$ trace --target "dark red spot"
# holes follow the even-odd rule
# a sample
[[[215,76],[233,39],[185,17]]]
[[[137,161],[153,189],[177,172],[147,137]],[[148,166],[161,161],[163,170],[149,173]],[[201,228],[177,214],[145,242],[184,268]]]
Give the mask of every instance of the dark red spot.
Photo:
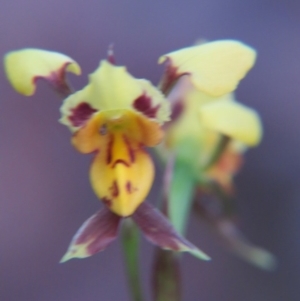
[[[118,185],[116,181],[115,180],[112,184],[112,186],[110,188],[112,197],[114,198],[118,197],[119,193],[119,189]]]
[[[130,159],[130,160],[132,164],[135,160],[135,156],[134,151],[131,146],[126,136],[124,135],[123,134],[123,139],[125,143],[128,150],[128,152]]]
[[[130,181],[127,181],[126,185],[126,189],[129,194],[132,192],[132,185]]]
[[[73,126],[77,126],[76,127],[84,125],[87,120],[90,119],[91,115],[98,111],[97,110],[92,108],[88,103],[83,102],[81,103],[71,110],[72,114],[72,115],[69,116],[69,120],[72,122]]]
[[[106,197],[103,197],[102,200],[107,207],[111,207],[112,204],[112,200]]]
[[[112,160],[112,149],[114,141],[114,137],[111,135],[109,139],[109,141],[107,147],[107,156],[106,158],[107,164],[110,164]]]
[[[125,186],[127,192],[130,194],[136,192],[138,189],[132,185],[133,184],[129,181],[127,181],[126,186],[126,188]]]
[[[135,100],[133,105],[135,109],[139,111],[145,115],[150,118],[155,118],[157,112],[160,107],[160,105],[158,105],[154,107],[152,107],[152,101],[150,97],[144,94],[143,94]]]
[[[126,166],[127,167],[129,167],[129,165],[125,160],[119,159],[115,161],[112,167],[112,168],[116,168],[114,167],[118,164],[122,164]]]

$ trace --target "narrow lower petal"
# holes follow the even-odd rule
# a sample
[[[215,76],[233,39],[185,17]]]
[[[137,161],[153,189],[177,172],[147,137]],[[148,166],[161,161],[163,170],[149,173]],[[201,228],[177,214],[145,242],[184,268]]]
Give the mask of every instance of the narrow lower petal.
[[[140,205],[133,215],[132,218],[138,225],[148,240],[157,245],[163,249],[176,251],[179,252],[188,252],[197,257],[203,260],[210,260],[210,257],[200,250],[195,246],[187,240],[178,234],[174,228],[164,215],[156,209],[147,203],[142,203],[144,204]]]
[[[88,219],[80,228],[73,238],[67,252],[60,261],[63,262],[67,261],[73,258],[85,258],[93,255],[103,250],[111,243],[115,240],[117,236],[118,228],[121,218],[114,214],[104,207],[103,209]]]
[[[228,204],[233,201],[231,200],[224,195],[220,196],[221,198],[223,208],[220,207],[210,202],[194,202],[193,212],[197,214],[199,220],[204,221],[213,229],[226,247],[241,258],[254,265],[262,269],[269,270],[274,270],[278,264],[275,256],[266,250],[257,246],[256,246],[248,241],[237,227],[236,222],[235,208],[234,204]]]
[[[222,238],[229,248],[236,254],[245,260],[254,265],[262,269],[269,270],[274,270],[277,265],[277,261],[274,255],[267,251],[262,248],[258,247],[247,241],[234,224],[234,223],[228,220],[220,220],[215,222],[215,227],[218,233]]]
[[[41,78],[46,80],[56,89],[60,92],[64,92],[63,90],[68,88],[65,81],[65,72],[67,71],[78,75],[81,73],[80,66],[71,58],[63,54],[56,52],[43,50],[41,49],[28,48],[10,52],[5,57],[4,62],[6,74],[14,89],[23,95],[30,96],[34,94],[36,89],[36,81]]]
[[[254,146],[258,144],[261,140],[262,136],[262,127],[260,118],[256,111],[246,106],[234,101],[216,101],[211,103],[201,106],[200,111],[200,115],[201,121],[206,128],[217,131],[232,138],[244,143],[249,146]]]

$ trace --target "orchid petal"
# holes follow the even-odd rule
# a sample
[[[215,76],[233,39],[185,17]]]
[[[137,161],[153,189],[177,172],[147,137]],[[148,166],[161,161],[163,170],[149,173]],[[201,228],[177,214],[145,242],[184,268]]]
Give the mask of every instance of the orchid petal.
[[[262,248],[256,246],[246,240],[242,234],[237,228],[234,223],[229,220],[224,219],[215,221],[214,226],[217,232],[222,238],[229,248],[236,254],[245,260],[262,269],[269,270],[274,270],[277,265],[277,261],[274,255],[267,251]]]
[[[106,145],[103,145],[103,150],[96,155],[91,166],[90,175],[91,184],[96,194],[109,208],[113,212],[121,216],[127,216],[131,215],[146,197],[152,185],[154,177],[154,166],[151,158],[141,146],[135,144],[125,135],[121,133],[109,134]]]
[[[93,255],[103,250],[116,239],[117,235],[118,228],[121,218],[114,214],[104,207],[103,209],[91,217],[82,225],[73,238],[67,252],[60,261],[64,262],[73,258],[85,258]]]
[[[178,234],[174,228],[164,215],[146,202],[141,204],[135,212],[132,217],[133,219],[138,225],[148,240],[157,245],[163,249],[176,251],[179,252],[188,252],[202,260],[210,260],[210,257],[200,250],[195,246],[184,238]]]
[[[23,95],[30,96],[34,94],[36,89],[36,81],[41,78],[46,80],[55,88],[60,92],[60,90],[67,89],[65,79],[65,72],[67,71],[79,75],[81,74],[80,66],[71,58],[63,54],[57,52],[42,50],[40,49],[28,48],[10,52],[6,55],[4,61],[6,74],[14,89]]]
[[[150,147],[157,145],[163,138],[163,131],[161,127],[158,123],[143,116],[130,111],[122,110],[112,110],[108,113],[99,112],[95,114],[91,108],[87,107],[85,110],[86,115],[90,114],[89,120],[85,120],[84,114],[81,115],[82,127],[73,134],[72,143],[79,152],[88,153],[101,149],[107,142],[108,134],[115,131],[117,127],[121,131],[135,143],[138,143]]]
[[[200,111],[201,116],[200,116],[202,124],[210,130],[214,130],[230,137],[244,143],[249,146],[253,146],[257,145],[260,141],[262,137],[262,127],[261,123],[260,118],[256,111],[246,106],[234,101],[217,101],[201,106]]]
[[[165,121],[169,120],[170,111],[169,104],[159,90],[153,86],[150,82],[142,79],[137,79],[133,77],[127,72],[125,67],[116,66],[104,60],[100,64],[99,68],[89,76],[89,84],[83,89],[69,96],[64,102],[61,108],[62,117],[61,122],[69,127],[73,131],[77,130],[82,124],[74,124],[70,118],[73,114],[75,109],[82,103],[86,103],[96,111],[106,112],[112,110],[129,110],[146,117],[160,124],[164,123]]]
[[[190,74],[193,84],[200,90],[213,96],[220,96],[235,90],[239,82],[253,65],[255,61],[256,55],[255,50],[248,46],[240,42],[233,40],[220,40],[178,50],[164,55],[159,59],[159,63],[167,62],[167,67],[166,74],[163,85],[168,87],[182,75],[186,74]],[[162,89],[165,90],[164,86]]]

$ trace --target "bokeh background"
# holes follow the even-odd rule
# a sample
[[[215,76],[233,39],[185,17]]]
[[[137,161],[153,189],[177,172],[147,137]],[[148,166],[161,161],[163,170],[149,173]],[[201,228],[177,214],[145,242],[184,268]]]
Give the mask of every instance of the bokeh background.
[[[157,83],[163,68],[155,63],[160,54],[192,44],[196,39],[203,38],[210,40],[228,38],[240,39],[258,50],[257,64],[240,86],[237,93],[238,99],[259,111],[263,119],[265,131],[263,143],[247,153],[245,167],[237,178],[241,227],[252,241],[271,251],[278,257],[280,267],[274,272],[265,272],[257,269],[226,252],[204,224],[192,219],[187,236],[214,259],[209,263],[201,262],[187,255],[182,259],[184,301],[229,301],[300,301],[300,241],[299,237],[300,217],[300,43],[300,2],[292,0],[201,0],[182,1],[176,0],[149,1],[125,0],[89,0],[83,1],[61,0],[0,0],[0,56],[10,50],[25,47],[38,47],[67,53],[81,64],[84,74],[79,78],[71,77],[76,87],[81,88],[87,81],[87,74],[95,69],[100,59],[105,57],[107,46],[113,42],[118,63],[127,65],[130,72],[137,77],[145,77]],[[99,208],[99,203],[92,191],[88,180],[89,156],[80,155],[70,146],[68,130],[58,123],[60,102],[45,84],[41,83],[35,96],[27,99],[15,93],[9,85],[1,68],[0,75],[0,142],[0,301],[95,301],[130,300],[127,288],[119,242],[115,243],[107,250],[87,260],[73,260],[62,265],[57,263],[66,250],[72,236],[82,223]],[[152,246],[144,241],[141,258],[144,286],[150,298],[149,274],[151,269]],[[150,195],[154,203],[159,183]]]

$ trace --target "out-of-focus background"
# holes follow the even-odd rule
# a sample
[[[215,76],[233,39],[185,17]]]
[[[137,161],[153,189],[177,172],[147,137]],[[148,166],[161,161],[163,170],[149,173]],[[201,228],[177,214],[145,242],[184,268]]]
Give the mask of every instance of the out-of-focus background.
[[[229,38],[240,39],[258,50],[257,64],[241,84],[237,92],[238,99],[259,111],[263,120],[265,132],[262,145],[247,153],[245,167],[237,178],[241,224],[242,229],[253,242],[271,251],[278,257],[280,267],[273,273],[261,271],[226,252],[204,224],[192,219],[187,237],[210,255],[214,260],[206,264],[186,254],[183,258],[183,292],[185,301],[203,300],[208,301],[300,301],[300,241],[299,237],[300,215],[300,2],[273,0],[193,0],[189,1],[167,0],[163,1],[105,0],[72,1],[2,0],[0,8],[0,55],[17,48],[36,47],[60,51],[69,55],[79,62],[83,70],[81,78],[70,77],[76,87],[81,88],[87,81],[87,75],[97,67],[99,60],[105,57],[107,46],[113,42],[118,63],[125,64],[134,76],[147,78],[157,83],[163,68],[155,63],[161,54],[192,44],[198,38],[211,40]],[[99,208],[99,203],[92,191],[88,179],[89,157],[78,153],[70,146],[68,130],[58,123],[60,102],[47,86],[41,82],[35,96],[27,99],[14,92],[6,80],[1,67],[0,76],[0,242],[0,301],[95,301],[130,300],[127,288],[119,242],[115,243],[104,252],[85,260],[73,260],[64,264],[58,264],[72,237],[81,224]],[[141,259],[145,289],[150,294],[149,276],[151,268],[152,246],[144,241]],[[150,194],[155,202],[156,190]]]

